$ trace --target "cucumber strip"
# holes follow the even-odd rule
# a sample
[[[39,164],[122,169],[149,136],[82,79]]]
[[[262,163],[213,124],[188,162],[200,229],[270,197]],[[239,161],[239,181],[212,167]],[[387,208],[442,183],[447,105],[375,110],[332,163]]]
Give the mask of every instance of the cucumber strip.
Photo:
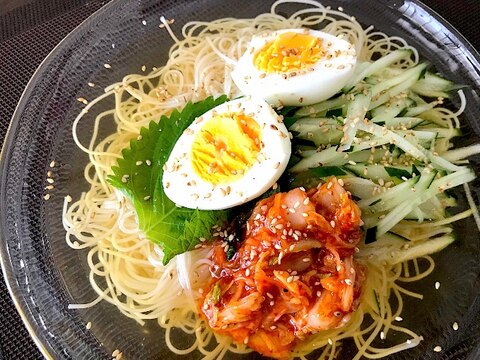
[[[373,165],[357,164],[355,165],[347,164],[343,166],[349,171],[359,177],[367,179],[376,180],[378,181],[380,178],[387,182],[392,180],[389,175],[385,169],[383,165]]]
[[[395,254],[392,260],[391,264],[393,265],[417,258],[435,253],[441,251],[455,241],[454,236],[450,235],[447,235],[439,237],[420,242],[416,242],[411,246],[406,249],[402,249]]]
[[[343,178],[344,184],[344,188],[348,191],[354,196],[360,199],[364,199],[372,196],[373,190],[379,186],[372,181],[373,180],[356,177],[349,177]]]
[[[416,176],[416,177],[411,178],[406,181],[395,186],[389,189],[384,193],[379,194],[371,196],[358,202],[357,205],[362,209],[368,209],[368,207],[375,203],[382,202],[387,202],[392,201],[396,199],[402,199],[402,197],[406,195],[410,196],[412,192],[411,188],[419,181],[420,177]]]
[[[357,255],[357,257],[368,261],[382,262],[386,262],[392,265],[398,264],[410,260],[440,251],[455,241],[455,238],[451,235],[447,235],[424,241],[414,243],[406,241],[401,237],[391,233],[387,233],[379,237],[377,241],[374,244],[362,246],[361,250]]]
[[[353,152],[362,151],[360,150],[370,149],[377,146],[386,145],[384,144],[389,144],[389,140],[377,137],[373,137],[372,139],[366,141],[360,142],[356,144],[352,144],[351,151]]]
[[[384,123],[394,118],[401,113],[408,107],[413,104],[413,100],[407,98],[403,98],[399,99],[395,99],[384,105],[378,107],[370,111],[372,116],[371,121],[377,123],[382,122]]]
[[[433,172],[428,173],[424,172],[419,178],[419,179],[414,186],[403,190],[401,193],[397,193],[396,196],[392,196],[381,198],[380,197],[380,201],[368,207],[368,211],[375,212],[389,211],[401,204],[407,202],[411,199],[417,197],[419,193],[424,192],[431,184],[437,172]],[[394,187],[400,186],[400,184]]]
[[[399,205],[378,222],[377,229],[377,234],[383,234],[387,232],[415,208],[435,195],[453,187],[466,183],[475,179],[475,175],[473,171],[465,167],[455,172],[433,181],[429,188],[425,191],[421,192],[417,191],[416,196],[405,201]]]
[[[462,86],[459,86],[449,80],[445,79],[439,75],[428,72],[425,75],[425,77],[412,86],[411,90],[418,94],[422,96],[429,97],[439,97],[448,98],[451,91],[456,90],[462,88]]]
[[[445,138],[450,139],[454,137],[461,136],[462,134],[461,130],[456,128],[445,128],[433,127],[424,126],[414,129],[417,131],[425,131],[434,132],[437,134],[436,138],[438,139]]]
[[[400,179],[403,177],[403,178],[407,178],[411,177],[411,173],[407,170],[409,168],[404,166],[402,167],[390,167],[386,166],[388,167],[384,167],[385,171],[387,172],[390,177],[396,177]]]
[[[348,82],[342,90],[343,92],[347,92],[351,90],[356,84],[365,78],[375,73],[379,72],[383,70],[389,66],[403,59],[406,59],[411,57],[413,53],[411,49],[404,48],[394,51],[388,55],[384,56],[372,63],[367,66],[363,69],[358,74],[354,74],[351,81]]]
[[[354,141],[358,126],[359,123],[363,122],[364,119],[371,100],[370,94],[357,94],[354,98],[349,104],[347,110],[347,115],[344,121],[344,125],[343,129],[344,133],[343,143],[340,147],[340,150],[344,151],[349,149]]]
[[[372,101],[369,110],[373,109],[387,102],[392,98],[404,92],[410,88],[415,82],[416,78],[412,76],[412,77],[401,83],[391,88],[384,93],[377,95]]]
[[[340,166],[346,163],[345,154],[336,150],[335,146],[318,152],[316,152],[307,157],[306,157],[301,160],[290,169],[291,172],[296,173],[308,170],[310,168],[321,166],[324,164],[335,165]]]
[[[448,152],[442,154],[442,157],[447,160],[453,162],[460,160],[465,159],[469,157],[480,153],[480,144],[476,144],[474,145],[473,145],[448,151]]]
[[[337,120],[332,118],[314,117],[307,117],[297,120],[288,130],[300,132],[305,131],[312,131],[313,129],[317,129],[322,127],[326,125],[342,125]]]
[[[320,166],[315,168],[311,168],[309,171],[314,175],[318,177],[323,178],[333,176],[338,176],[336,177],[347,175],[348,173],[340,167],[336,166]]]
[[[424,162],[428,162],[428,160],[436,167],[450,171],[456,171],[461,168],[440,157],[427,150],[421,146],[412,143],[406,139],[394,132],[378,125],[377,124],[360,122],[358,125],[359,129],[372,134],[377,137],[382,137],[386,139],[391,143],[394,144],[408,154],[420,161]]]
[[[314,116],[325,112],[329,110],[341,108],[343,106],[348,102],[348,98],[343,95],[335,98],[326,100],[322,102],[300,108],[294,115],[298,117]]]
[[[403,73],[395,77],[388,79],[386,79],[373,86],[370,90],[373,98],[380,94],[388,89],[394,88],[396,86],[403,83],[409,83],[413,84],[406,88],[409,88],[414,84],[418,82],[418,80],[423,73],[427,66],[425,62],[414,67],[404,71]],[[372,107],[375,108],[376,106]]]
[[[412,107],[408,109],[407,110],[404,115],[408,117],[414,117],[419,115],[434,108],[435,106],[439,104],[439,102],[437,101],[432,101],[434,102],[419,105]]]

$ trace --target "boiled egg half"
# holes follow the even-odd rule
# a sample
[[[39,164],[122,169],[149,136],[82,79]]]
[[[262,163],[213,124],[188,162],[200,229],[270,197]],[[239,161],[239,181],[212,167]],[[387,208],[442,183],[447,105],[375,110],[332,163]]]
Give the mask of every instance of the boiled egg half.
[[[276,106],[283,105],[293,105],[297,106],[313,104],[329,98],[341,90],[353,74],[356,63],[356,53],[354,47],[348,42],[338,37],[319,31],[304,29],[287,29],[277,31],[261,36],[257,36],[252,39],[246,51],[238,61],[232,73],[232,79],[243,94],[259,97]]]
[[[180,206],[205,210],[219,210],[234,207],[257,197],[269,189],[278,179],[286,168],[291,152],[290,138],[281,116],[277,115],[270,105],[263,100],[249,97],[244,97],[220,105],[197,118],[183,133],[175,145],[164,167],[163,182],[164,191],[168,198]]]

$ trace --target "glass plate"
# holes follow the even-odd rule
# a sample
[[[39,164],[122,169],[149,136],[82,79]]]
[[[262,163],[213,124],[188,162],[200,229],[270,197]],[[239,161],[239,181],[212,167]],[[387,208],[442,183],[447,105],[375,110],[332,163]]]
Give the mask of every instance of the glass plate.
[[[166,347],[161,329],[153,322],[143,327],[122,315],[105,301],[88,310],[67,310],[68,303],[87,303],[97,298],[89,284],[85,252],[73,251],[66,244],[61,219],[63,199],[67,194],[77,197],[87,186],[83,178],[83,170],[88,158],[75,147],[71,134],[71,124],[82,106],[76,99],[80,97],[91,99],[102,93],[102,87],[121,79],[127,73],[140,72],[141,65],[158,66],[165,62],[172,41],[165,31],[158,28],[160,15],[175,19],[174,30],[179,33],[182,25],[189,20],[211,20],[226,16],[251,17],[268,10],[272,1],[176,0],[120,0],[110,3],[92,16],[68,36],[41,65],[30,82],[17,108],[2,152],[0,200],[1,257],[3,270],[15,303],[31,334],[46,357],[60,359],[111,359],[112,350],[119,348],[127,359],[177,358]],[[478,340],[480,336],[480,310],[479,288],[480,258],[479,233],[472,218],[457,224],[457,242],[436,256],[437,270],[415,288],[426,295],[423,301],[408,301],[404,318],[425,340],[415,349],[395,355],[390,359],[479,359],[480,355]],[[462,119],[465,125],[461,144],[474,143],[480,131],[480,100],[476,91],[480,86],[480,70],[479,57],[469,43],[442,18],[417,1],[387,0],[370,1],[328,0],[325,5],[340,6],[363,23],[386,33],[403,37],[442,73],[456,83],[469,85],[464,91],[469,105]],[[55,187],[48,202],[43,199],[48,170],[53,173]],[[354,346],[346,341],[341,359],[350,359]],[[476,199],[480,188],[478,180],[473,186]],[[461,328],[454,332],[451,324],[457,320]],[[432,351],[438,344],[444,349],[440,354]],[[194,353],[186,358],[200,358],[200,354]],[[442,284],[439,290],[434,287],[436,280]],[[50,162],[55,160],[56,166],[50,170]],[[92,323],[91,330],[86,329],[87,321]],[[97,110],[113,105],[105,103]],[[289,6],[282,6],[284,11],[289,13]],[[251,353],[247,358],[261,358]],[[96,83],[96,87],[87,86],[88,82]],[[459,191],[460,204],[465,204]],[[81,138],[90,135],[83,131]],[[110,129],[101,129],[106,135]],[[103,67],[107,62],[111,69]]]

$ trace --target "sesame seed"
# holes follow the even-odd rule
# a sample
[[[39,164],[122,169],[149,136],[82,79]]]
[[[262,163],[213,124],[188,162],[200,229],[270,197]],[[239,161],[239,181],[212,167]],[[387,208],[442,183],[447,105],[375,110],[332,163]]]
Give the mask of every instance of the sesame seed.
[[[147,25],[147,24],[146,20],[142,20],[142,23],[144,26]]]
[[[347,162],[351,165],[356,165],[356,162],[355,162],[351,160]]]
[[[343,187],[344,185],[344,181],[342,179],[338,179],[338,181],[339,185]]]
[[[311,261],[310,260],[309,258],[308,258],[303,258],[302,261],[306,263]]]
[[[53,184],[54,182],[55,181],[51,178],[47,178],[46,180],[49,184]]]
[[[440,282],[436,281],[438,282],[435,282],[435,289],[437,289],[437,291],[440,287]]]
[[[112,356],[112,357],[116,357],[120,352],[120,351],[121,350],[117,349],[113,351]]]
[[[50,194],[45,194],[43,198],[45,199],[43,200],[49,200],[50,198]]]
[[[95,83],[91,82],[88,82],[88,86],[91,87],[95,87],[96,86]]]
[[[143,161],[137,161],[136,164],[136,166],[139,166],[143,164]]]
[[[334,228],[335,228],[335,224],[336,225],[334,220],[331,220],[330,223],[331,227]]]
[[[51,161],[49,165],[51,168],[55,167],[56,163],[54,160],[52,161]]]
[[[247,268],[245,272],[245,274],[247,277],[250,276],[250,269]]]
[[[352,283],[351,279],[346,279],[344,280],[347,285],[350,286],[352,285]]]
[[[92,323],[91,322],[87,322],[86,327],[87,330],[91,329],[92,325]]]
[[[385,334],[382,330],[380,333],[380,337],[383,341],[385,338]]]
[[[269,305],[270,303],[270,306],[272,306],[274,305],[274,301],[270,301]]]
[[[436,352],[441,352],[442,350],[441,346],[435,346],[433,350]]]
[[[78,100],[76,101],[78,101],[86,105],[89,103],[88,100],[84,99],[86,98],[80,97],[76,99]]]
[[[287,283],[289,283],[293,282],[294,277],[292,276],[290,276],[286,279]]]
[[[327,341],[329,345],[333,345],[333,342],[331,338],[327,338],[329,339]]]
[[[146,201],[150,199],[152,197],[150,196],[145,196],[144,199]]]
[[[396,318],[395,316],[395,321],[399,321],[397,322],[403,321],[403,318],[399,316],[397,316]]]
[[[453,330],[456,331],[459,329],[459,326],[457,322],[454,322],[452,325]]]
[[[105,68],[110,69],[111,67],[111,65],[107,63],[105,63],[104,66]]]

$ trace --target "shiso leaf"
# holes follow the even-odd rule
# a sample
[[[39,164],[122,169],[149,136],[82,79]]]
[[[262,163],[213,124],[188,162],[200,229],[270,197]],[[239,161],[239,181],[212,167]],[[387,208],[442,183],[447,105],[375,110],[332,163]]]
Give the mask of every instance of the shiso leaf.
[[[109,176],[108,180],[111,185],[120,191],[132,202],[137,214],[140,230],[144,232],[148,239],[161,247],[164,252],[163,264],[167,264],[174,256],[193,249],[200,243],[199,237],[210,238],[212,226],[221,224],[227,220],[228,210],[218,211],[206,211],[179,207],[165,195],[162,183],[163,167],[176,143],[185,129],[199,116],[228,100],[225,95],[215,99],[211,97],[196,103],[189,102],[182,111],[173,111],[169,117],[163,115],[159,122],[151,121],[148,127],[141,129],[139,138],[131,141],[130,146],[122,151],[123,158],[119,159],[117,166],[112,167],[113,174]]]

